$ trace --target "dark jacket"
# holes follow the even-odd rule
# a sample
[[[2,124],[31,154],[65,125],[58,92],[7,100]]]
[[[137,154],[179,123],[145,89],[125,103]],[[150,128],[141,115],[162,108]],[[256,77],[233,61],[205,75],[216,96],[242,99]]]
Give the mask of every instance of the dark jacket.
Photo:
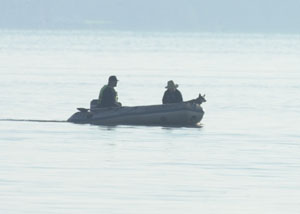
[[[174,92],[169,90],[166,90],[163,97],[162,102],[163,100],[163,104],[174,103],[178,103],[183,102],[183,99],[180,91],[176,89]]]
[[[105,86],[104,85],[100,91],[99,96],[99,101],[98,106],[101,107],[115,107],[120,106],[117,101],[118,97],[117,98],[117,93],[113,87],[110,87],[106,85]]]

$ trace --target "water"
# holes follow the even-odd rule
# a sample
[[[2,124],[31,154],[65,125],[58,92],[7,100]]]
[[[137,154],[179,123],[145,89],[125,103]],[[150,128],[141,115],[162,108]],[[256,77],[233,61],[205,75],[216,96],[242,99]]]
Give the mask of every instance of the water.
[[[8,214],[31,213],[131,213],[230,213],[295,214],[300,212],[300,149],[299,118],[300,41],[300,35],[250,34],[157,33],[82,31],[2,31],[0,38],[0,212]],[[179,86],[185,100],[196,98],[199,92],[206,94],[208,102],[202,105],[206,112],[199,128],[179,128],[132,126],[117,126],[113,127],[69,124],[64,122],[79,107],[88,107],[89,101],[97,97],[100,89],[110,75],[116,75],[120,80],[117,88],[121,103],[128,106],[160,103],[166,82],[172,78]]]

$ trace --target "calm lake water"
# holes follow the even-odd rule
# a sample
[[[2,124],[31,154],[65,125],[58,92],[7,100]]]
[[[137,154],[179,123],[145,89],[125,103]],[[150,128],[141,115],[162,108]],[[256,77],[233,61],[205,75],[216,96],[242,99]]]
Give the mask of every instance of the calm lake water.
[[[49,213],[66,214],[98,213],[113,214],[169,213],[252,214],[296,214],[300,213],[300,65],[300,35],[257,34],[153,33],[85,31],[2,31],[0,36],[0,212],[7,214],[45,214]],[[202,104],[205,112],[200,128],[181,128],[130,126],[117,126],[113,127],[71,124],[63,122],[8,121],[21,119],[54,120],[64,121],[75,112],[77,107],[88,107],[90,100],[97,97],[100,89],[107,81],[108,75],[116,75],[120,80],[117,89],[120,101],[126,106],[154,104],[160,104],[166,82],[172,78],[179,86],[185,100],[193,99],[200,93],[206,93],[207,103]]]

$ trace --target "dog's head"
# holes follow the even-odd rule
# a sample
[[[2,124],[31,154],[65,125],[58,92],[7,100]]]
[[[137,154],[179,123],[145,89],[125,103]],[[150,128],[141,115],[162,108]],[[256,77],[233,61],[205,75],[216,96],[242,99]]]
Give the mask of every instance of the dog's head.
[[[200,92],[198,98],[195,99],[195,103],[200,104],[204,102],[206,102],[205,95],[206,94],[202,95],[201,94]]]

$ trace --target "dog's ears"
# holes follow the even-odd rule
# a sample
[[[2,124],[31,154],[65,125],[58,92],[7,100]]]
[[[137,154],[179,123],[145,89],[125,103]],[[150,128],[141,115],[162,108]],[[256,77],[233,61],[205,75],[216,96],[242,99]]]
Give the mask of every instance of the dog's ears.
[[[199,97],[203,97],[204,99],[205,95],[206,94],[201,95],[201,93],[199,93]]]

